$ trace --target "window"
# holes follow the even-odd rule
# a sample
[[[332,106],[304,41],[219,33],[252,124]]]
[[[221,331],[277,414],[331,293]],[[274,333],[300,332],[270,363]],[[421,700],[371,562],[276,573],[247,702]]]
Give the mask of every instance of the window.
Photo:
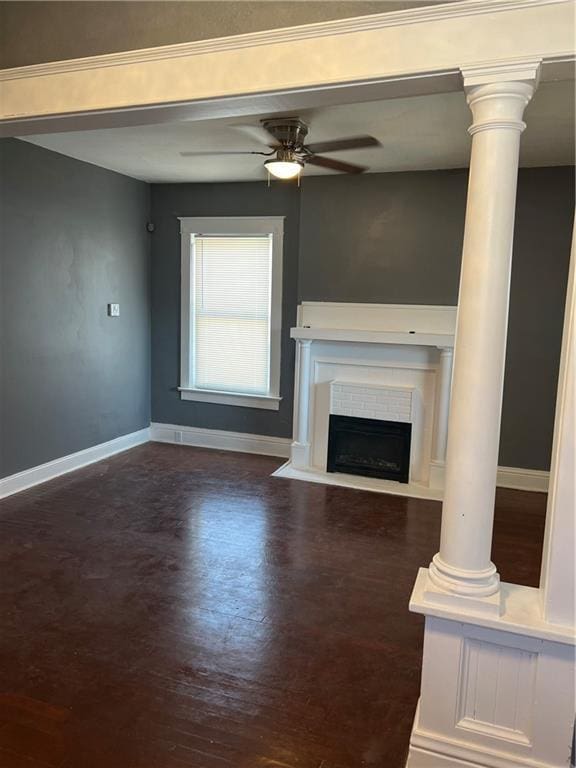
[[[182,262],[181,399],[278,410],[279,400],[283,218],[268,217],[264,218],[181,218]]]

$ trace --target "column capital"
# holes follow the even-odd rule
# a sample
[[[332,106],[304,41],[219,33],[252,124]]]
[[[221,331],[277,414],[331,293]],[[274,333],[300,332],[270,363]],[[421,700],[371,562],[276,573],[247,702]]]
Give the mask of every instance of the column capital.
[[[312,344],[313,339],[305,339],[299,338],[297,340],[300,345],[304,347],[310,347]]]
[[[465,67],[461,68],[465,91],[474,87],[493,84],[506,83],[522,83],[531,84],[535,89],[538,84],[542,60],[537,58],[521,60],[494,62]]]
[[[531,99],[538,84],[541,63],[540,59],[521,60],[523,61],[495,63],[464,68],[462,70],[466,98],[473,115],[473,123],[469,130],[470,135],[491,129],[511,129],[521,133],[526,126],[522,119],[525,108]]]

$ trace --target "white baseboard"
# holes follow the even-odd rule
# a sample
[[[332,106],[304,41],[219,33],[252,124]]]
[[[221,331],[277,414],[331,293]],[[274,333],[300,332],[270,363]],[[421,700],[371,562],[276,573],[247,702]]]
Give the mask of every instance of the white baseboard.
[[[496,762],[491,761],[485,762],[486,754],[475,755],[476,759],[473,761],[461,757],[450,755],[445,755],[411,746],[409,752],[406,768],[552,768],[541,763],[512,760],[506,756],[498,756]]]
[[[556,760],[552,762],[535,759],[529,755],[515,754],[511,752],[464,742],[437,734],[413,732],[411,738],[406,768],[555,768],[559,765]],[[504,740],[503,747],[507,746]]]
[[[0,479],[0,498],[6,497],[131,448],[149,441],[165,442],[192,446],[289,458],[291,442],[290,438],[283,438],[159,423],[152,423],[150,427],[57,459],[10,476]],[[541,492],[547,492],[549,473],[545,471],[505,467],[498,467],[498,487]],[[427,493],[423,494],[422,498],[429,498],[434,495],[426,488]],[[301,479],[311,480],[307,475]]]
[[[140,430],[54,460],[23,471],[4,478],[0,479],[0,498],[6,497],[93,463],[146,442],[150,440],[150,428]]]
[[[482,768],[482,764],[474,763],[457,758],[440,755],[437,753],[419,749],[411,746],[405,768]]]
[[[548,491],[549,477],[549,472],[540,470],[499,466],[497,472],[497,486],[503,488],[545,493]],[[430,465],[430,487],[442,489],[444,485],[445,466],[443,462],[436,462],[432,461]]]
[[[273,472],[274,476],[296,479],[324,484],[340,486],[423,499],[443,500],[444,467],[437,465],[433,467],[431,462],[431,470],[435,468],[436,474],[431,474],[430,485],[420,485],[416,483],[403,484],[395,482],[342,474],[338,473],[332,474],[312,468],[302,469],[296,468],[291,460]],[[497,487],[547,493],[549,473],[542,471],[518,468],[498,467]]]
[[[546,493],[548,491],[549,477],[549,472],[547,471],[508,467],[498,467],[497,482],[498,487]]]
[[[151,441],[164,442],[199,447],[288,458],[290,451],[291,439],[225,431],[159,423],[152,423],[150,429],[150,437]]]

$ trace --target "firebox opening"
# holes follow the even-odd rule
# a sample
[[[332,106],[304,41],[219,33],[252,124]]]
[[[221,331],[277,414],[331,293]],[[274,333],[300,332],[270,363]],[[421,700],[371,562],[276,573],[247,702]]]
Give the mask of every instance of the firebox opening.
[[[408,423],[336,415],[332,414],[329,421],[329,431],[327,471],[394,480],[403,483],[408,483],[409,477],[410,451],[412,424]]]

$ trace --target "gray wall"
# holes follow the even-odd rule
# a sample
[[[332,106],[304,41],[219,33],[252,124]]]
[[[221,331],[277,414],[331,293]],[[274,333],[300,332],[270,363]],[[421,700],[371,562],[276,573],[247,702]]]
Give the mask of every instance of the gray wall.
[[[302,188],[299,288],[300,300],[440,304],[456,305],[457,301],[467,182],[467,170],[378,174],[355,178],[338,176],[306,179]],[[563,316],[574,207],[574,171],[573,167],[521,169],[519,175],[505,388],[502,420],[500,465],[542,469],[549,467]]]
[[[9,139],[0,141],[0,305],[0,476],[5,476],[148,426],[150,410],[149,236],[145,228],[149,213],[149,188],[144,184],[17,140]],[[117,318],[106,317],[107,302],[120,302],[122,314]]]
[[[521,169],[517,201],[507,353],[500,454],[500,464],[507,466],[549,469],[552,442],[557,383],[574,211],[574,167]]]
[[[291,437],[294,367],[294,346],[289,337],[289,330],[296,323],[300,192],[295,185],[275,184],[269,189],[264,182],[250,183],[204,184],[169,184],[152,186],[152,218],[156,227],[152,241],[152,421],[276,436]],[[279,412],[240,407],[182,401],[177,390],[180,372],[180,240],[178,216],[286,216],[283,258],[283,293],[281,371],[280,393],[282,398]]]
[[[290,436],[293,369],[293,349],[286,332],[294,323],[296,303],[303,300],[391,303],[457,304],[466,194],[467,170],[304,178],[301,189],[276,185],[269,191],[263,183],[192,185],[153,185],[153,218],[157,226],[153,249],[153,421],[283,436]],[[176,389],[179,373],[179,254],[178,215],[271,215],[285,214],[288,218],[284,304],[284,332],[282,378],[283,403],[280,413],[180,401]],[[574,176],[572,168],[521,169],[520,173],[500,459],[502,465],[544,469],[549,467],[562,323],[574,204]]]
[[[423,5],[419,0],[364,0],[344,1],[336,0],[293,2],[219,0],[215,2],[192,1],[130,2],[107,1],[55,2],[44,0],[37,2],[10,2],[0,2],[0,69],[32,64],[218,37],[394,10]]]
[[[300,244],[299,300],[453,305],[457,303],[459,274],[465,213],[467,170],[391,173],[351,177],[340,175],[311,178],[303,180]]]

